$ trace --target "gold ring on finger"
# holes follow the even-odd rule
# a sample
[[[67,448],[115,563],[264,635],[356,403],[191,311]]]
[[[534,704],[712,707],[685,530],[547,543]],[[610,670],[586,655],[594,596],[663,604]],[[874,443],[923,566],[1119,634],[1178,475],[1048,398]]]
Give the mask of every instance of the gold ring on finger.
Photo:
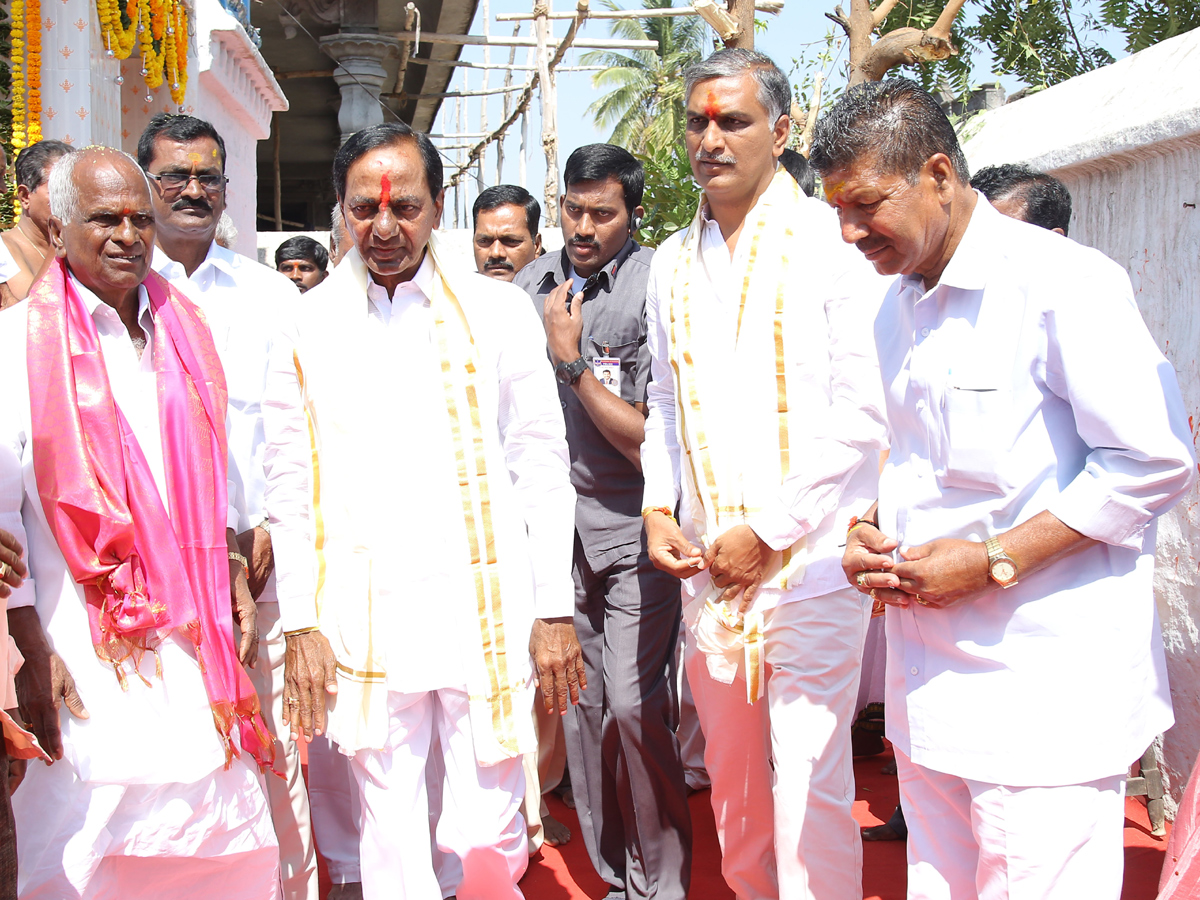
[[[12,570],[10,565],[6,562],[0,561],[0,580],[5,580]]]
[[[927,607],[931,605],[930,601],[922,598],[919,594],[915,595],[916,602],[921,605]]]
[[[866,581],[866,571],[861,571],[857,573],[856,579],[858,587],[862,588],[867,586]]]

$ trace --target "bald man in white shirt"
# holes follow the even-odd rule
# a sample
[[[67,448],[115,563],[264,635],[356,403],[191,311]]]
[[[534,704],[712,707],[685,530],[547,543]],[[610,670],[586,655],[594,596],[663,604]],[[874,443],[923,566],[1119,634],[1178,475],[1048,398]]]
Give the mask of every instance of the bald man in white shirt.
[[[951,125],[933,99],[910,80],[894,79],[853,87],[818,124],[812,160],[841,219],[843,237],[894,281],[874,322],[892,450],[880,480],[880,497],[849,535],[843,565],[850,582],[888,606],[887,735],[895,747],[909,842],[908,898],[1083,898],[1117,900],[1122,886],[1123,790],[1128,765],[1174,720],[1152,587],[1156,517],[1173,505],[1192,483],[1195,463],[1187,420],[1174,373],[1139,316],[1127,274],[1105,256],[1038,227],[1004,217],[970,187],[966,163]]]

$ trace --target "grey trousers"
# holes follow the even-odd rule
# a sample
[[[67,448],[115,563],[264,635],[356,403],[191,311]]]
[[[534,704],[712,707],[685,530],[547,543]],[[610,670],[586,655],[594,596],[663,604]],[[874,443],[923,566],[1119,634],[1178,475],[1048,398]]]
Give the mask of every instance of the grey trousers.
[[[575,624],[587,672],[588,688],[566,715],[564,724],[570,776],[583,838],[595,869],[610,886],[630,898],[685,899],[690,884],[692,832],[683,767],[676,735],[679,711],[676,687],[676,645],[681,616],[679,581],[654,568],[643,548],[596,573],[589,565],[576,536],[574,558],[576,601]]]

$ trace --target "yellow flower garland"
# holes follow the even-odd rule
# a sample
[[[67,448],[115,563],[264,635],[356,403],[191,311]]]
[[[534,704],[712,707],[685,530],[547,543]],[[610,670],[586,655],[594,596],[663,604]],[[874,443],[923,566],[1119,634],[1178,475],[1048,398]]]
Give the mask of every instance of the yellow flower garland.
[[[17,154],[27,145],[26,136],[27,120],[25,98],[25,0],[12,0],[11,11],[11,28],[10,32],[11,50],[10,57],[12,112],[12,144]],[[14,197],[13,202],[14,220],[18,222],[22,211],[19,201]]]
[[[40,0],[26,0],[25,30],[28,44],[27,69],[26,78],[28,85],[26,140],[30,145],[42,140],[41,117],[42,108],[41,89],[41,31]]]
[[[96,0],[103,38],[108,54],[120,60],[129,59],[136,43],[141,52],[143,77],[148,88],[155,89],[163,84],[165,76],[170,79],[170,93],[176,105],[183,105],[187,81],[188,16],[183,0]]]

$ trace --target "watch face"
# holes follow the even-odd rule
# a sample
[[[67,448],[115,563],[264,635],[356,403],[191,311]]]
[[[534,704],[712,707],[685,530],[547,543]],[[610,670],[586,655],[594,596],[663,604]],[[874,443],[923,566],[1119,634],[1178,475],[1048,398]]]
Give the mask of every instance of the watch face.
[[[1006,584],[1014,580],[1017,574],[1015,566],[1010,560],[1001,559],[994,562],[991,567],[991,575],[1000,584]]]

